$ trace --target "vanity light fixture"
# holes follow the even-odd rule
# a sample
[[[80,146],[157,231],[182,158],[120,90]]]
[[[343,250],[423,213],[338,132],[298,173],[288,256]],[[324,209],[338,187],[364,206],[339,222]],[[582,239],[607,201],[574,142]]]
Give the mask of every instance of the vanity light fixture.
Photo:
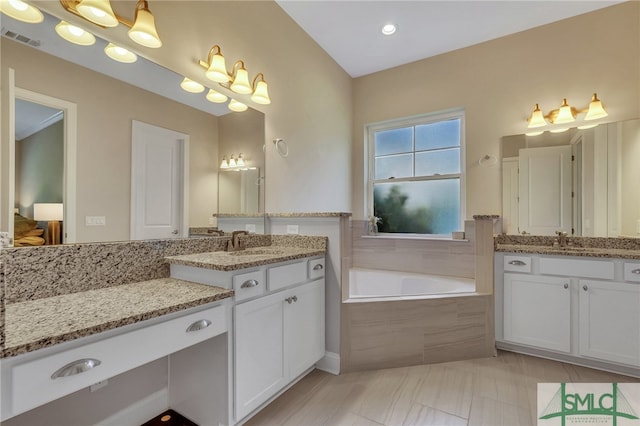
[[[242,60],[238,60],[234,65],[233,69],[233,73],[232,82],[230,86],[231,90],[239,94],[248,94],[252,92],[251,84],[250,86],[249,81],[248,73]]]
[[[221,163],[219,167],[221,169],[227,169],[229,166],[228,159],[227,161],[226,154],[223,158]]]
[[[181,88],[186,91],[190,93],[202,93],[205,89],[205,87],[201,84],[188,78],[189,77],[184,77],[183,81],[180,84]]]
[[[238,101],[234,99],[231,99],[228,105],[228,107],[231,111],[238,112],[242,112],[247,110],[248,106],[245,104]]]
[[[396,32],[397,28],[397,26],[391,23],[390,23],[383,25],[383,27],[381,29],[381,33],[386,36],[388,36],[392,35]]]
[[[111,5],[109,0],[59,0],[63,8],[67,11],[73,14],[104,28],[115,27],[120,23],[129,28],[128,34],[131,39],[137,43],[146,47],[153,48],[158,48],[163,45],[158,35],[153,15],[150,11],[146,0],[138,0],[136,4],[134,20],[132,21],[124,18],[113,12]]]
[[[237,160],[232,153],[229,160],[227,160],[227,156],[224,155],[221,163],[219,169],[226,171],[234,171],[251,170],[255,170],[257,167],[252,167],[248,165],[244,158],[243,153],[239,153]]]
[[[40,10],[33,6],[26,3],[21,0],[0,0],[0,11],[11,18],[28,23],[39,23],[44,20],[44,16]]]
[[[223,94],[212,89],[210,89],[206,96],[206,99],[214,103],[223,103],[227,101],[227,96]]]
[[[72,43],[83,46],[89,46],[94,44],[96,40],[94,36],[90,33],[81,28],[71,24],[65,21],[60,21],[55,28],[56,33],[61,37],[66,40]]]
[[[258,73],[254,79],[252,85],[253,93],[251,97],[251,100],[257,103],[266,105],[271,103],[268,93],[268,87],[266,82],[262,73]],[[257,81],[259,77],[261,81]]]
[[[587,122],[609,116],[604,108],[596,93],[594,93],[588,108],[579,110],[568,104],[567,99],[564,98],[560,108],[551,111],[546,115],[544,115],[537,104],[528,120],[528,129],[537,129],[525,134],[528,136],[535,136],[541,134],[546,130],[555,133],[559,133],[568,130],[569,127],[564,127],[545,129],[540,129],[550,124],[558,125],[561,124],[571,124],[576,122],[577,117],[581,114],[586,113],[582,122]],[[581,123],[577,127],[580,129],[587,129],[597,126],[597,123]]]
[[[204,66],[207,70],[205,76],[212,81],[220,83],[228,83],[230,79],[226,69],[226,65],[224,57],[221,53],[221,49],[219,45],[215,44],[210,50],[208,54],[208,58],[206,64],[204,61],[200,61],[200,65]]]
[[[106,55],[112,59],[119,62],[126,63],[133,63],[137,61],[137,55],[130,51],[126,49],[109,42],[104,50]]]

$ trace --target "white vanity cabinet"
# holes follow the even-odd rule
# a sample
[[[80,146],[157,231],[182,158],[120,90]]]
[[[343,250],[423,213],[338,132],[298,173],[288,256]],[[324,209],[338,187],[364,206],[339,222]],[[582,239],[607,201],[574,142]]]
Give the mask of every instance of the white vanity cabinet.
[[[551,255],[498,253],[495,258],[496,284],[496,344],[498,348],[543,356],[633,375],[640,376],[640,288],[640,261]]]

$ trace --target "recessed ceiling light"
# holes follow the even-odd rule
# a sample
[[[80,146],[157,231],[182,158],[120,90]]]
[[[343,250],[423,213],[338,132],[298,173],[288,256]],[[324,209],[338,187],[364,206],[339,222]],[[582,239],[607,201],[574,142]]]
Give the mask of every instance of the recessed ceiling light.
[[[381,31],[383,35],[391,35],[395,33],[397,29],[397,28],[395,24],[386,24],[382,27]]]

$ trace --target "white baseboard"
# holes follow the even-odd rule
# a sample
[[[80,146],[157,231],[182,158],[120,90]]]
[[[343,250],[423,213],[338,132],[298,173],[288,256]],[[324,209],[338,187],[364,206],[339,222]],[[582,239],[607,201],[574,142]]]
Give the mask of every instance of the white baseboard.
[[[138,426],[153,418],[159,414],[165,411],[169,408],[168,397],[168,389],[166,387],[136,402],[124,409],[117,412],[97,423],[95,426]]]
[[[339,375],[340,371],[340,358],[339,354],[331,352],[325,352],[324,357],[319,360],[316,364],[316,368],[322,371],[324,371],[334,375]]]

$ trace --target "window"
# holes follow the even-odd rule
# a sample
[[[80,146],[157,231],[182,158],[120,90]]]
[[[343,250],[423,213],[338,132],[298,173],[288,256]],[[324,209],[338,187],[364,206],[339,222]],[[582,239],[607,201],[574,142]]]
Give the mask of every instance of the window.
[[[461,229],[464,206],[464,114],[462,110],[456,110],[367,125],[367,135],[369,143],[368,210],[381,220],[377,229],[382,233],[427,234],[444,236]]]

